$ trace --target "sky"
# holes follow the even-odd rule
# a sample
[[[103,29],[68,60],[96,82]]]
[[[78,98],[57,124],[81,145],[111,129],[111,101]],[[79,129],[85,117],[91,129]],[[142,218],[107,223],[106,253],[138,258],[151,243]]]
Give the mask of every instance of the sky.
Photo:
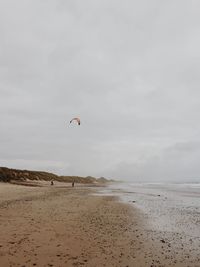
[[[200,115],[200,0],[171,0],[167,1],[155,0],[83,0],[0,0],[0,166],[14,168],[49,171],[61,175],[72,175],[104,177],[135,182],[141,181],[154,182],[189,182],[200,181]],[[81,117],[81,125],[69,124],[72,117]]]

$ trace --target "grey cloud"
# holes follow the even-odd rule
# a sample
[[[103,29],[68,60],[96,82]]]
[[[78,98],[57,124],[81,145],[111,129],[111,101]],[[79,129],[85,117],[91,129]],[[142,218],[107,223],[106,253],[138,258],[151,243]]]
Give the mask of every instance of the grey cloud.
[[[194,166],[198,152],[193,148],[186,148],[194,143],[197,147],[200,130],[198,123],[200,110],[199,77],[198,70],[200,53],[199,16],[200,1],[189,1],[127,1],[123,2],[114,0],[77,1],[73,0],[27,1],[1,0],[0,5],[0,89],[1,153],[0,158],[3,165],[14,167],[50,170],[63,174],[70,174],[125,177],[134,179],[140,175],[147,179],[169,179],[174,176],[178,181],[182,176],[198,176],[198,167]],[[80,116],[83,122],[79,128],[69,125],[69,120],[74,116]],[[185,172],[180,171],[183,163]],[[173,158],[173,163],[168,159]]]
[[[121,177],[122,180],[127,179],[138,182],[140,181],[153,182],[161,182],[165,181],[172,182],[198,182],[200,169],[198,160],[200,156],[200,141],[192,141],[190,142],[183,142],[177,143],[172,146],[164,148],[157,154],[148,158],[141,158],[140,160],[136,161],[123,162],[124,161],[120,162],[114,170],[109,170],[113,176],[117,176],[118,180]]]

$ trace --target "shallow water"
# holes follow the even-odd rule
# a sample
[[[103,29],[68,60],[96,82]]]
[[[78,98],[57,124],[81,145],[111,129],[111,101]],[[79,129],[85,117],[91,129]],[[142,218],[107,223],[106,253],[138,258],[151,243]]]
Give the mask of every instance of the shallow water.
[[[200,238],[200,184],[144,184],[122,183],[115,183],[117,184],[112,184],[100,191],[100,194],[118,196],[121,200],[134,206],[135,207],[139,208],[143,215],[147,224],[147,229],[155,231],[174,232],[193,237]]]

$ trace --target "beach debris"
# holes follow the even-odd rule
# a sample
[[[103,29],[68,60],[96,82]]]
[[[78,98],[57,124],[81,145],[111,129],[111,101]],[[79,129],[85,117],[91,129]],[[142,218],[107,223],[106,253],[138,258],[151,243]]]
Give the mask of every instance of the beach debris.
[[[159,240],[163,243],[165,243],[167,242],[163,239]]]
[[[71,119],[70,123],[73,123],[71,122],[76,121],[78,124],[79,126],[81,122],[80,123],[80,118],[76,117],[75,118]]]

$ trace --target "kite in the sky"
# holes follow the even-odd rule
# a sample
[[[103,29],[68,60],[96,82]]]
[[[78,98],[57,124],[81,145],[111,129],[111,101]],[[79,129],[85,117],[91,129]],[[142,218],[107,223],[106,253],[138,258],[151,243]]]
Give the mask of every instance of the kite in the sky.
[[[74,120],[75,121],[78,123],[79,126],[80,124],[81,123],[79,118],[77,117],[75,118],[73,118],[70,122],[71,124]]]

